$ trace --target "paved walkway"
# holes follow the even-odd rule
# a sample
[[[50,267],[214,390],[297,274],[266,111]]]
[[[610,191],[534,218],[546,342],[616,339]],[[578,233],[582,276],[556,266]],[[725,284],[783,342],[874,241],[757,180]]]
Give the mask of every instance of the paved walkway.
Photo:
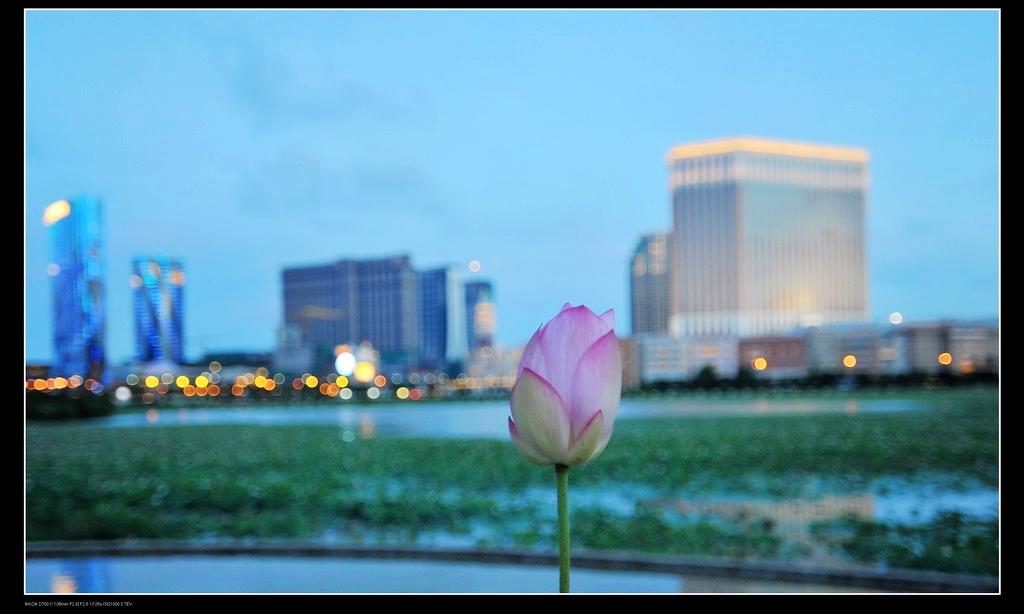
[[[156,593],[317,593],[558,593],[558,567],[468,563],[443,561],[342,559],[250,556],[189,556],[120,558],[100,557],[83,560],[31,559],[26,561],[26,593],[51,593],[71,590],[82,593],[147,594]],[[570,588],[572,593],[675,593],[681,591],[681,578],[671,574],[580,569],[572,571]]]
[[[340,546],[294,542],[243,543],[115,542],[59,542],[26,545],[25,592],[37,594],[66,592],[126,594],[411,593],[558,593],[557,554],[497,550]],[[998,579],[953,574],[856,568],[828,568],[815,566],[700,559],[618,556],[610,554],[576,553],[572,558],[571,593],[850,593],[857,592],[936,593],[998,593]]]

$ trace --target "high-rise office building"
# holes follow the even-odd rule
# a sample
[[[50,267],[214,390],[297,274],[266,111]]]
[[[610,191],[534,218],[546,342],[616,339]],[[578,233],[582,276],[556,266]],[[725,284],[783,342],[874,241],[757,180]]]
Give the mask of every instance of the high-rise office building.
[[[419,356],[419,278],[405,255],[373,260],[343,260],[332,264],[284,269],[282,276],[283,285],[284,325],[298,328],[303,343],[312,345],[320,356],[329,362],[333,360],[330,354],[339,345],[369,342],[378,353],[383,364],[397,366],[414,365]]]
[[[343,260],[335,263],[283,269],[282,275],[283,289],[283,314],[285,327],[297,329],[300,342],[332,351],[336,345],[361,342],[358,315],[357,262],[350,260]]]
[[[420,343],[419,304],[419,275],[412,267],[409,257],[403,255],[387,258],[357,261],[357,273],[360,340],[368,340],[380,354],[382,364],[397,367],[417,364]]]
[[[133,259],[133,271],[129,281],[132,289],[135,323],[135,352],[137,361],[146,363],[157,362],[168,362],[180,365],[185,364],[183,336],[184,307],[183,300],[185,277],[181,261],[162,255],[150,256],[138,256]]]
[[[492,283],[484,280],[476,280],[465,283],[466,306],[465,310],[468,341],[468,345],[470,352],[486,347],[491,348],[494,344],[494,335],[496,331],[495,297]]]
[[[637,244],[632,257],[630,269],[631,315],[632,334],[663,334],[668,332],[671,313],[671,276],[670,272],[671,250],[671,235],[667,233],[643,235]]]
[[[103,382],[105,375],[105,306],[103,252],[103,231],[101,202],[96,196],[84,195],[70,200],[59,200],[46,207],[42,221],[48,228],[50,262],[47,269],[52,286],[54,362],[51,373],[65,377],[76,375]]]
[[[464,284],[457,268],[447,267],[420,272],[420,330],[421,340],[419,365],[426,369],[444,372],[451,376],[457,375],[464,365],[468,354],[466,307],[466,296]]]
[[[803,326],[865,321],[868,315],[868,299],[865,233],[868,181],[868,152],[860,148],[744,137],[681,144],[668,151],[673,217],[672,240],[672,314],[669,328],[675,336],[754,336]]]

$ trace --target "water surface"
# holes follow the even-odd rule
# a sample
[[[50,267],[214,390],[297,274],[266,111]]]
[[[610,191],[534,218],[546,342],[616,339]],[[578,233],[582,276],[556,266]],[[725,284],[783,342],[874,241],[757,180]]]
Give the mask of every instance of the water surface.
[[[339,402],[335,404],[316,403],[305,405],[247,405],[229,408],[155,409],[139,413],[122,414],[90,420],[87,425],[113,427],[163,426],[213,424],[287,425],[334,424],[365,436],[398,437],[507,438],[509,408],[506,400],[376,403]],[[627,398],[622,400],[617,420],[646,417],[716,415],[762,415],[828,413],[855,415],[859,413],[919,410],[933,407],[928,401],[897,399],[775,399]]]

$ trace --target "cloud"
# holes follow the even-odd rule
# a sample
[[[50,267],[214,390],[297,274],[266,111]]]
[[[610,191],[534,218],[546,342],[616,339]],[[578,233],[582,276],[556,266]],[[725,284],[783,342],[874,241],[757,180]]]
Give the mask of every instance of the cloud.
[[[297,67],[282,53],[272,52],[257,44],[240,42],[221,50],[223,69],[227,72],[229,89],[237,103],[250,113],[254,128],[268,130],[291,128],[297,125],[372,122],[386,125],[391,123],[417,119],[419,99],[414,103],[404,102],[346,76],[342,61],[328,57],[322,58],[321,67],[313,69],[309,66]]]
[[[409,163],[395,162],[365,161],[354,165],[349,175],[354,194],[357,198],[385,205],[391,210],[403,213],[409,213],[427,208],[435,214],[444,214],[448,208],[444,202],[438,187],[427,172]]]
[[[268,213],[327,208],[332,202],[337,203],[344,190],[337,173],[316,157],[297,149],[281,151],[274,159],[253,162],[243,169],[240,181],[240,209],[246,212]]]
[[[297,147],[282,150],[272,159],[253,162],[244,170],[240,179],[240,205],[243,210],[260,212],[335,211],[339,214],[352,214],[373,210],[382,210],[401,215],[414,215],[428,210],[432,216],[447,214],[450,209],[442,195],[441,190],[426,170],[408,162],[380,160],[362,160],[351,162],[337,162]]]

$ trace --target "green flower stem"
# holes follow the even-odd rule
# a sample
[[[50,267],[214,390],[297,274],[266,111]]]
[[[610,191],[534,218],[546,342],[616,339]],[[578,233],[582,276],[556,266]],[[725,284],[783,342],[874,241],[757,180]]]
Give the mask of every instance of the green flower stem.
[[[559,558],[560,564],[559,593],[569,593],[570,565],[570,532],[568,508],[568,476],[569,466],[557,464],[555,466],[557,486],[557,509],[559,533]]]

